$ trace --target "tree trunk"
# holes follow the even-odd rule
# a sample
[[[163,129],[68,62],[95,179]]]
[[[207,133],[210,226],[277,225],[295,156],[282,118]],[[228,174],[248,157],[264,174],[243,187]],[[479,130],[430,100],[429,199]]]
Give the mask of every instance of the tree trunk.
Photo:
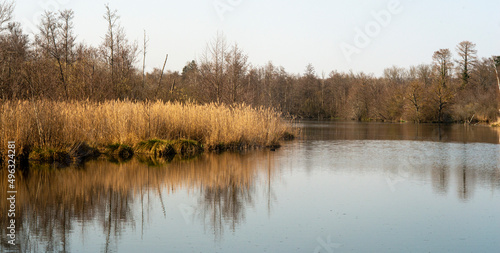
[[[160,89],[162,77],[163,77],[164,69],[166,65],[168,59],[168,55],[167,53],[165,59],[162,69],[158,83],[158,85],[156,93],[158,93],[159,89]]]
[[[495,66],[495,70],[497,81],[497,83],[500,91],[500,79],[499,74],[497,68],[499,67]]]

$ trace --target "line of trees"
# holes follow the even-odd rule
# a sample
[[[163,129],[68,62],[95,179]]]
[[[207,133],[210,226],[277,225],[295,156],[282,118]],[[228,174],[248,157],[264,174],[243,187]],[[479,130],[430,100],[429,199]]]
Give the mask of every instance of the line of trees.
[[[450,49],[441,49],[432,54],[432,63],[413,66],[407,69],[394,66],[386,69],[382,77],[362,73],[340,73],[336,71],[319,76],[311,64],[307,65],[303,74],[289,74],[285,69],[270,62],[264,66],[254,66],[248,62],[248,57],[236,43],[228,43],[222,34],[218,33],[207,45],[202,56],[187,63],[180,73],[156,68],[148,73],[144,72],[145,60],[148,40],[145,32],[143,47],[139,50],[137,43],[129,42],[116,11],[105,5],[103,22],[108,28],[101,45],[94,46],[76,42],[73,23],[74,13],[71,9],[54,12],[47,11],[41,18],[38,31],[33,41],[23,32],[19,23],[11,21],[14,3],[5,1],[0,4],[0,99],[43,99],[64,100],[70,99],[102,101],[112,99],[127,99],[136,100],[155,99],[185,101],[189,100],[201,103],[215,102],[232,104],[240,103],[277,108],[286,114],[306,118],[332,118],[394,121],[403,120],[419,122],[441,121],[495,121],[499,115],[500,57],[478,58],[475,43],[467,41],[460,42],[455,49],[456,59]],[[136,66],[137,60],[142,60],[142,69]]]

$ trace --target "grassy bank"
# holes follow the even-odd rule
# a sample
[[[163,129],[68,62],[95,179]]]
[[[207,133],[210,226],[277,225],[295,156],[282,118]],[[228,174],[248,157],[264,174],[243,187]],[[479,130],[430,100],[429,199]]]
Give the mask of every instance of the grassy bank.
[[[267,108],[254,108],[245,105],[231,106],[212,104],[200,105],[192,103],[183,104],[158,101],[154,102],[109,101],[101,103],[83,101],[61,102],[44,100],[34,101],[0,101],[0,152],[4,158],[7,154],[7,141],[16,141],[17,154],[44,161],[56,160],[65,153],[74,156],[81,154],[93,155],[95,150],[105,153],[122,152],[125,147],[145,153],[164,152],[159,150],[160,145],[166,149],[170,148],[174,151],[164,151],[170,154],[175,153],[191,152],[199,146],[204,150],[244,149],[255,147],[277,146],[280,140],[292,132],[289,126],[283,120],[278,112]],[[185,146],[171,142],[184,139]]]

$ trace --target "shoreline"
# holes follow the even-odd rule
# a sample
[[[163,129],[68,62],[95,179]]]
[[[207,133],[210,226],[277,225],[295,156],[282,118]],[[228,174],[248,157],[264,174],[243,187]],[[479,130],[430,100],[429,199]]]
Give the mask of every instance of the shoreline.
[[[197,141],[186,139],[169,140],[151,139],[150,140],[142,141],[134,145],[120,144],[117,143],[104,146],[91,146],[84,142],[73,145],[65,149],[23,147],[21,154],[17,156],[18,163],[21,169],[33,163],[41,165],[54,165],[61,168],[68,167],[74,165],[79,165],[91,160],[95,160],[104,157],[114,161],[127,161],[135,157],[141,160],[160,160],[171,161],[176,157],[185,160],[191,159],[204,153],[214,153],[244,151],[262,149],[269,149],[273,151],[281,147],[281,142],[266,146],[248,145],[241,143],[235,143],[225,144],[221,143],[214,147],[209,148]],[[284,141],[289,141],[295,139],[294,135],[288,132],[279,140]],[[0,159],[0,164],[4,164],[4,159]]]
[[[135,153],[143,153],[155,156],[164,156],[171,155],[190,156],[206,151],[241,150],[266,147],[277,148],[282,140],[294,138],[297,131],[293,129],[293,120],[288,121],[275,109],[263,107],[254,107],[244,104],[227,105],[222,103],[198,104],[193,102],[135,101],[112,100],[103,102],[79,101],[25,100],[0,101],[0,160],[7,160],[7,142],[15,141],[17,157],[24,163],[31,161],[49,162],[60,161],[67,164],[73,161],[78,161],[104,154],[109,156],[126,157],[131,156]]]

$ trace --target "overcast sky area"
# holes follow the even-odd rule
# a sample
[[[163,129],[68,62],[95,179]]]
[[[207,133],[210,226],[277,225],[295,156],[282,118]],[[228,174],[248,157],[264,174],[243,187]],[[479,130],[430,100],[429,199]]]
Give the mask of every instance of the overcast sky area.
[[[146,61],[147,69],[161,68],[166,52],[169,56],[166,70],[181,71],[186,62],[199,58],[209,41],[215,37],[218,31],[223,32],[228,43],[237,43],[249,57],[249,62],[256,66],[262,66],[271,60],[275,65],[283,66],[288,73],[303,73],[306,65],[311,62],[319,77],[323,72],[326,76],[333,70],[372,73],[378,76],[382,75],[383,69],[394,65],[405,68],[423,63],[431,63],[433,52],[443,48],[449,48],[456,58],[455,46],[460,42],[466,40],[476,43],[479,57],[488,57],[500,54],[500,1],[496,0],[339,0],[315,0],[311,1],[287,0],[266,1],[262,0],[194,0],[162,1],[112,0],[108,1],[94,0],[79,1],[73,0],[17,0],[14,19],[22,23],[25,33],[34,33],[43,10],[55,10],[72,9],[75,13],[74,26],[78,41],[97,46],[102,43],[107,26],[103,16],[106,3],[118,11],[120,22],[130,41],[136,41],[141,47],[144,28],[149,38]],[[137,66],[142,62],[142,56],[138,56]]]

